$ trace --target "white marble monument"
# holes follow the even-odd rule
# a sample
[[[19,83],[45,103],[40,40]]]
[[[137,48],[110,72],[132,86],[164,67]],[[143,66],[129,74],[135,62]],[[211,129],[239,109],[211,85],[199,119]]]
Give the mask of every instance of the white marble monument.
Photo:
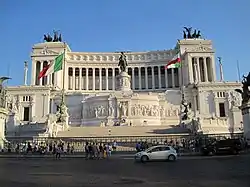
[[[126,59],[128,63],[125,67],[126,71],[122,71],[118,66],[121,55],[115,52],[74,52],[66,44],[65,71],[59,71],[38,80],[38,74],[46,65],[51,63],[65,48],[65,44],[61,42],[47,42],[35,44],[32,49],[31,60],[31,81],[29,85],[25,80],[23,85],[7,87],[7,94],[12,98],[18,98],[18,103],[15,114],[16,118],[13,117],[13,112],[9,111],[7,121],[9,121],[7,128],[17,130],[26,127],[34,132],[39,125],[50,126],[47,122],[48,115],[57,113],[57,105],[60,105],[62,89],[65,88],[65,103],[68,109],[68,120],[66,129],[57,123],[57,136],[74,136],[74,129],[83,136],[92,136],[91,132],[87,135],[85,128],[95,127],[101,129],[110,128],[117,124],[124,126],[133,126],[129,133],[128,127],[125,134],[129,135],[136,126],[140,130],[141,135],[148,135],[150,127],[152,132],[158,128],[169,129],[180,125],[180,110],[181,98],[180,87],[183,79],[185,100],[190,104],[191,119],[199,119],[199,130],[207,134],[241,132],[240,128],[242,120],[238,106],[238,95],[230,93],[241,87],[241,83],[217,80],[215,54],[211,40],[197,39],[183,39],[178,42],[183,64],[182,68],[165,69],[166,63],[176,55],[175,49],[165,50],[124,53],[122,60]],[[119,130],[125,133],[122,127],[117,128],[111,132],[119,135]],[[63,87],[63,76],[66,82]],[[25,74],[27,74],[27,66],[25,66]],[[8,137],[13,135],[8,131]],[[30,135],[27,131],[25,136]],[[43,128],[45,133],[47,128]],[[44,133],[39,130],[39,134]]]

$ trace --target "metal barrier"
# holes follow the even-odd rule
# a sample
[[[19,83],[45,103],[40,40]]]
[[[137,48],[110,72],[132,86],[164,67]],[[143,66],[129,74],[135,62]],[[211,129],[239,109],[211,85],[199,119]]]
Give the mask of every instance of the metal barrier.
[[[107,144],[108,143],[112,144],[113,142],[117,142],[117,151],[125,151],[129,152],[131,151],[135,151],[135,147],[136,143],[141,142],[146,142],[150,145],[155,144],[160,144],[167,143],[173,145],[185,143],[185,147],[190,147],[191,144],[193,144],[193,141],[198,139],[204,143],[209,139],[213,138],[217,139],[234,138],[243,138],[243,134],[239,133],[233,134],[226,133],[222,134],[201,134],[193,135],[185,134],[154,136],[123,136],[117,137],[119,136],[97,137],[58,137],[54,138],[38,137],[7,137],[8,142],[5,149],[11,149],[13,152],[17,146],[23,147],[29,142],[33,144],[43,145],[56,144],[63,141],[65,147],[69,144],[74,147],[74,152],[83,152],[86,142],[91,142]]]

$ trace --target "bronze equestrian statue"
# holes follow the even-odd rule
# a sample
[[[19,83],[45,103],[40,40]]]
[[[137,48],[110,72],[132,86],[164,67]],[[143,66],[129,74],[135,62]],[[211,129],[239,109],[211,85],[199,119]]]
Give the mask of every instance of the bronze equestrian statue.
[[[118,65],[120,68],[121,72],[126,72],[126,68],[128,65],[125,54],[123,53],[125,52],[121,52],[121,56],[119,57],[119,61]]]
[[[61,33],[58,37],[58,32],[57,31],[53,31],[54,33],[53,39],[52,36],[49,34],[45,35],[44,33],[44,41],[47,42],[62,42],[62,37]]]
[[[242,86],[242,89],[235,89],[235,91],[241,94],[242,98],[242,104],[247,103],[249,102],[250,98],[250,93],[249,89],[250,83],[250,73],[249,71],[248,76],[244,76],[243,74]]]
[[[183,38],[186,39],[196,39],[201,38],[201,32],[199,29],[197,32],[196,28],[192,34],[192,27],[187,28],[189,27],[184,27],[185,30],[183,30]]]

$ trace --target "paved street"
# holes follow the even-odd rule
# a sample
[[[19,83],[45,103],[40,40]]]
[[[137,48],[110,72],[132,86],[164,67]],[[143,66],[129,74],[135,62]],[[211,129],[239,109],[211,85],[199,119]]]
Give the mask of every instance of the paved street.
[[[143,164],[139,163],[134,163],[132,159],[128,157],[121,158],[115,157],[108,160],[85,160],[81,158],[64,158],[61,160],[55,160],[52,158],[0,158],[0,187],[29,187],[34,186],[38,187],[42,186],[47,187],[74,187],[97,186],[101,187],[120,186],[143,186],[185,187],[189,186],[196,187],[209,187],[213,186],[218,187],[250,187],[250,155],[242,155],[240,156],[204,157],[184,157],[174,163],[166,162],[156,162]]]

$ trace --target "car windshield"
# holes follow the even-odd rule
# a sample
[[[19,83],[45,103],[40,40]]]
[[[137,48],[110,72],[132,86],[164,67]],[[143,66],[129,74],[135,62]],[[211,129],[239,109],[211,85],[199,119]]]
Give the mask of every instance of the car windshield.
[[[155,147],[151,147],[144,151],[147,152],[154,152],[166,150],[169,150],[170,148],[167,149],[165,146],[159,146]]]

